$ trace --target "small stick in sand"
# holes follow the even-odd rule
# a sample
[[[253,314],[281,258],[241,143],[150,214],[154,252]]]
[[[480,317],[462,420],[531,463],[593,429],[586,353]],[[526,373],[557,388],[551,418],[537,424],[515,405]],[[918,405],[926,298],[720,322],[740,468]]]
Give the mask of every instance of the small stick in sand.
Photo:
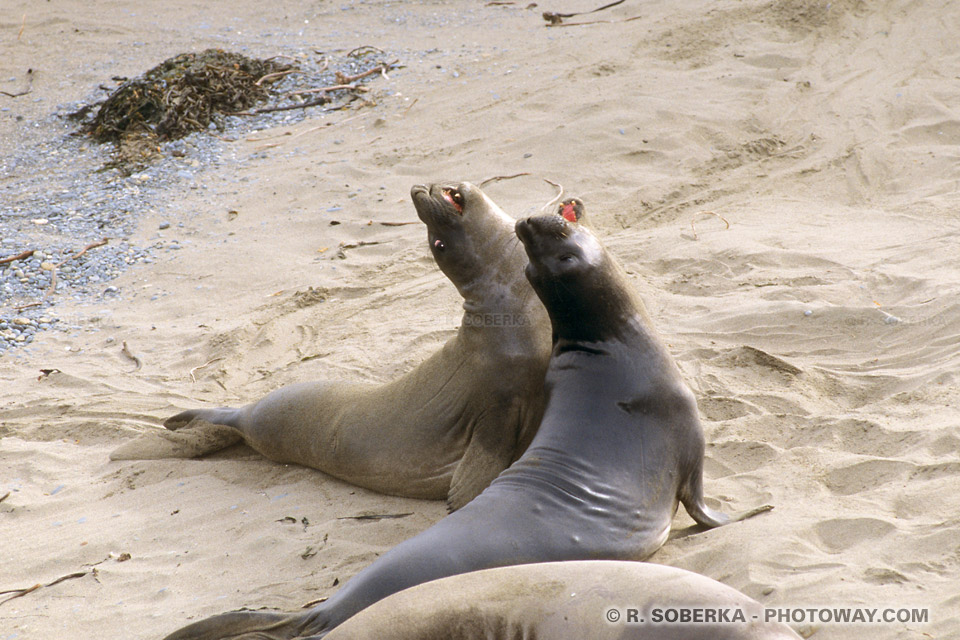
[[[553,23],[544,25],[548,27],[567,27],[600,24],[612,24],[630,22],[644,17],[640,15],[620,20],[600,20],[588,21],[573,23]]]
[[[697,216],[702,215],[707,215],[714,216],[718,218],[725,223],[726,229],[730,229],[730,224],[728,220],[722,216],[712,211],[701,211],[694,215],[694,216],[690,223],[693,234],[694,240],[699,240],[695,227],[695,221]]]
[[[366,514],[351,516],[345,516],[339,517],[336,519],[370,520],[391,519],[397,519],[413,515],[412,511],[407,513],[385,514]]]
[[[24,13],[22,19],[20,28],[18,32],[17,40],[20,41],[25,28],[25,22],[27,15],[28,14]]]
[[[296,62],[297,58],[288,55],[282,54],[278,54],[266,59],[267,62],[280,58],[287,59]]]
[[[315,106],[320,106],[326,104],[330,100],[325,96],[320,96],[319,98],[296,105],[291,105],[268,107],[259,108],[253,111],[243,112],[234,112],[229,115],[242,116],[253,116],[265,113],[298,109],[307,108]]]
[[[136,365],[134,371],[139,371],[142,367],[142,360],[131,352],[126,341],[123,341],[121,353],[133,361]]]
[[[16,93],[12,93],[4,91],[0,91],[0,94],[2,94],[12,98],[20,97],[31,93],[32,89],[33,73],[33,69],[31,68],[27,70],[27,74],[26,88],[21,91]]]
[[[348,76],[340,72],[336,72],[336,78],[339,83],[344,84],[348,84],[365,77],[379,73],[389,80],[389,78],[385,73],[399,63],[399,59],[389,63],[381,63],[365,72],[352,76]]]
[[[310,89],[294,90],[285,95],[301,95],[323,93],[340,90],[352,90],[362,92],[368,91],[368,88],[346,83],[318,88]]]
[[[56,264],[57,269],[70,260],[79,258],[85,254],[89,250],[101,246],[108,244],[109,238],[105,238],[101,240],[87,245],[82,250],[75,254],[66,258]]]
[[[2,502],[11,495],[11,492],[9,491],[2,496],[0,496],[0,502]]]
[[[477,185],[482,188],[485,185],[492,182],[497,182],[502,180],[506,180],[513,179],[518,177],[530,175],[529,171],[515,174],[502,176],[494,176],[484,179]]]
[[[218,357],[213,359],[212,359],[205,363],[196,367],[192,368],[189,373],[191,379],[193,383],[196,383],[195,372],[208,366],[213,363],[218,361],[223,358]]]
[[[13,593],[13,595],[0,602],[1,605],[14,599],[25,595],[44,587],[50,587],[69,579],[84,577],[90,572],[84,571],[69,574],[61,577],[45,585],[39,583],[27,588],[19,589],[15,589],[0,591],[1,594]]]
[[[370,51],[375,51],[385,55],[384,51],[374,46],[368,45],[363,45],[352,50],[345,55],[350,58],[359,52],[367,53]]]
[[[564,188],[558,183],[552,181],[548,179],[544,178],[544,181],[560,190],[556,196],[543,206],[541,210],[546,210],[550,208],[560,201],[564,193]]]
[[[4,258],[0,259],[0,264],[5,264],[19,260],[26,259],[34,254],[34,250],[30,249],[23,252],[17,255]]]
[[[617,0],[610,3],[590,11],[574,13],[543,12],[542,16],[549,24],[546,26],[555,26],[561,24],[563,18],[566,18],[594,13],[622,4],[626,0]]]
[[[298,70],[294,69],[284,71],[276,72],[264,75],[258,80],[254,84],[257,86],[261,86],[261,83],[268,80],[271,80],[291,74],[296,73],[303,73]]]
[[[51,295],[55,290],[57,282],[57,270],[68,261],[81,257],[90,249],[106,245],[110,239],[104,238],[102,240],[89,244],[77,253],[65,258],[51,268],[51,285],[45,293],[41,302]],[[33,303],[38,305],[42,303]]]
[[[415,98],[404,110],[400,115],[401,117],[405,115],[406,115],[407,111],[408,113],[412,107],[418,102],[419,98]]]

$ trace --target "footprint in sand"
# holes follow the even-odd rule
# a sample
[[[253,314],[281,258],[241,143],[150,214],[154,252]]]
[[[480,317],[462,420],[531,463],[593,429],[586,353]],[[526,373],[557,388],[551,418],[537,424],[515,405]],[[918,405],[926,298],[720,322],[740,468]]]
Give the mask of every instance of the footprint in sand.
[[[861,544],[875,541],[888,535],[896,529],[893,524],[876,518],[835,518],[818,523],[814,528],[822,548],[831,553],[840,553]]]

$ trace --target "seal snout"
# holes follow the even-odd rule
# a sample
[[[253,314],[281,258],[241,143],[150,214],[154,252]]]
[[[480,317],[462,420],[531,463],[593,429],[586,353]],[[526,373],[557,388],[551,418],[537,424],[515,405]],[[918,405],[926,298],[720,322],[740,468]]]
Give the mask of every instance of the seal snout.
[[[462,190],[459,186],[447,183],[425,185],[419,184],[411,187],[411,198],[421,220],[428,224],[450,218],[454,216],[463,216],[465,203],[465,198]]]
[[[564,217],[551,214],[530,217],[517,222],[515,229],[518,236],[525,245],[537,238],[549,238],[562,239],[568,237],[570,230],[570,225]]]

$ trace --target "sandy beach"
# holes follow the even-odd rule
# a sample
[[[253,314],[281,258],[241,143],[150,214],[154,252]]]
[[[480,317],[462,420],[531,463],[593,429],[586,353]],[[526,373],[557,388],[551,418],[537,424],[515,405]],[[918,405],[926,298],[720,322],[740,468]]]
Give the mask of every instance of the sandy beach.
[[[377,382],[391,379],[422,361],[454,333],[462,313],[457,292],[436,268],[408,195],[415,183],[528,174],[484,188],[513,217],[535,214],[558,193],[547,179],[584,200],[596,232],[627,267],[699,403],[707,440],[705,490],[712,506],[731,512],[770,502],[773,512],[705,533],[680,509],[670,541],[650,559],[717,579],[772,608],[849,607],[925,610],[930,620],[857,627],[806,621],[791,625],[805,638],[960,638],[960,304],[952,297],[960,292],[960,12],[952,2],[632,1],[566,21],[596,24],[547,28],[541,11],[584,12],[606,3],[582,0],[490,6],[481,1],[198,4],[13,0],[0,12],[0,89],[15,94],[29,81],[30,94],[0,100],[0,151],[58,134],[41,124],[58,104],[79,101],[113,76],[133,77],[177,53],[218,47],[260,57],[286,53],[342,55],[358,46],[374,45],[403,66],[370,83],[368,102],[224,141],[222,161],[198,167],[195,187],[171,185],[137,221],[127,241],[136,246],[175,239],[181,248],[131,266],[110,283],[119,293],[85,300],[55,299],[54,311],[77,330],[39,332],[31,344],[0,356],[0,588],[0,640],[158,638],[202,617],[245,606],[291,610],[322,598],[393,546],[444,517],[444,503],[382,496],[304,468],[270,462],[242,444],[197,460],[110,461],[109,453],[184,408],[243,405],[288,383],[325,378]]]

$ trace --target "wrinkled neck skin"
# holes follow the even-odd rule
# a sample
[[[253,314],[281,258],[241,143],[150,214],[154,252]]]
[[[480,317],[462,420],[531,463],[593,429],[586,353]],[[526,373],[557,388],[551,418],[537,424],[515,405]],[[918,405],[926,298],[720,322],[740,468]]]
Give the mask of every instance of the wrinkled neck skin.
[[[489,333],[501,328],[506,330],[496,332],[497,349],[529,353],[529,343],[534,340],[546,340],[548,321],[546,311],[524,275],[524,270],[527,260],[525,251],[513,231],[514,220],[498,209],[499,216],[491,219],[491,228],[482,235],[476,234],[483,242],[475,247],[479,254],[487,257],[487,262],[467,281],[454,283],[464,300],[463,306],[464,312],[459,332],[462,340],[490,342]]]
[[[580,347],[584,350],[590,350],[593,343],[616,342],[633,345],[642,350],[663,351],[662,343],[642,300],[619,263],[607,254],[602,266],[594,269],[595,280],[587,282],[583,290],[574,294],[567,290],[565,285],[554,280],[545,280],[538,288],[538,295],[547,309],[551,323],[555,353],[559,347],[560,352]]]

